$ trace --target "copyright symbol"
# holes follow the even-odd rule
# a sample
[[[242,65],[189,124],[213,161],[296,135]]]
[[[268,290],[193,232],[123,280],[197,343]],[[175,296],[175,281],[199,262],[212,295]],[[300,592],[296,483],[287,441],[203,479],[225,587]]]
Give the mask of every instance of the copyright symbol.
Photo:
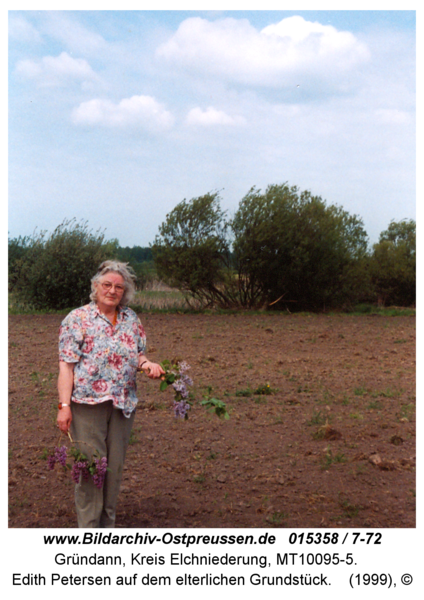
[[[413,579],[411,575],[409,574],[403,574],[401,578],[401,582],[405,585],[409,585],[412,583]]]

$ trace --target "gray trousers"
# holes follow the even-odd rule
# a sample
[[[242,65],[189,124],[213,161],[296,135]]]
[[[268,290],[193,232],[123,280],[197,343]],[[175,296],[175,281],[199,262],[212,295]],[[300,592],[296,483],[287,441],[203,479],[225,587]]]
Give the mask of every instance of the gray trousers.
[[[135,410],[130,418],[126,418],[120,409],[114,408],[111,400],[96,405],[80,404],[72,402],[72,412],[71,435],[77,447],[90,458],[96,448],[102,456],[106,456],[109,468],[102,489],[98,489],[94,484],[91,476],[88,481],[80,480],[75,489],[75,500],[78,523],[78,528],[95,528],[99,527],[110,528],[115,526],[115,519],[116,507],[122,475],[125,456],[135,415]]]

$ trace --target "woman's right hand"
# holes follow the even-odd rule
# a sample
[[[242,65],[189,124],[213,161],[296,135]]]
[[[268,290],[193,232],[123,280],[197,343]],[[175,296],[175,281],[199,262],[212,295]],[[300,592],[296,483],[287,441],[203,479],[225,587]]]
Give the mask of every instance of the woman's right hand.
[[[70,427],[72,420],[72,414],[70,406],[66,406],[58,410],[57,420],[57,424],[59,428],[62,432],[66,434]]]
[[[161,376],[165,374],[165,372],[161,366],[160,364],[151,362],[147,360],[146,359],[141,367],[141,370],[146,373],[149,378],[153,379],[157,379],[161,377]]]

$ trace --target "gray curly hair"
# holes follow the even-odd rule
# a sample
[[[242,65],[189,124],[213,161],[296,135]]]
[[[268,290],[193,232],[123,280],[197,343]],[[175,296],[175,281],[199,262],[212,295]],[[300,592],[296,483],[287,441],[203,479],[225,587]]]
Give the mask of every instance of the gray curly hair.
[[[134,298],[136,290],[135,283],[136,275],[133,269],[126,263],[111,260],[107,260],[100,265],[97,272],[91,280],[91,291],[90,298],[93,302],[97,300],[97,293],[95,285],[99,282],[101,278],[109,272],[117,273],[123,278],[125,289],[120,304],[125,305],[129,304]]]

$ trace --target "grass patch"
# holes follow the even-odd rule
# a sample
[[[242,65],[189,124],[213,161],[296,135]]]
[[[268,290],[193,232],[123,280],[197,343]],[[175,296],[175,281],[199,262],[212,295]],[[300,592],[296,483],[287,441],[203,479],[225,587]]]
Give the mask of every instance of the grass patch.
[[[343,511],[344,515],[345,516],[349,518],[353,518],[357,516],[359,512],[359,508],[357,505],[350,503],[348,499],[343,497],[344,495],[340,493],[339,494],[339,498],[338,502],[339,506]]]
[[[373,397],[374,397],[378,396],[386,398],[392,398],[400,395],[400,392],[396,390],[392,390],[391,388],[388,388],[384,391],[376,392],[375,395],[373,393]]]
[[[271,515],[267,517],[266,521],[270,526],[275,527],[279,527],[283,525],[284,525],[284,521],[288,518],[289,514],[282,511],[276,511]]]
[[[381,410],[383,407],[381,403],[382,402],[376,401],[370,402],[367,408],[371,410]]]
[[[193,477],[193,481],[196,483],[197,483],[201,484],[205,482],[206,478],[203,474],[198,474]]]
[[[270,395],[274,394],[277,390],[271,388],[269,383],[266,384],[255,389],[253,393],[255,395]]]
[[[400,420],[405,420],[410,421],[414,419],[415,417],[415,405],[411,403],[407,404],[405,404],[401,406],[400,413]]]
[[[211,451],[209,455],[209,456],[206,457],[206,460],[215,460],[217,458],[218,454],[219,453]]]
[[[311,392],[310,388],[306,385],[305,386],[299,385],[297,389],[297,393],[307,393],[305,394],[311,393]]]
[[[338,464],[347,462],[347,459],[344,454],[339,452],[333,455],[331,448],[327,447],[324,457],[321,458],[321,468],[324,470],[328,469],[332,464]]]
[[[321,413],[321,411],[314,411],[313,415],[308,423],[309,426],[316,425],[324,425],[326,424],[328,419],[326,415]]]
[[[260,397],[256,397],[258,398],[254,398],[254,400],[255,404],[265,404],[267,403],[267,399]]]
[[[393,316],[416,316],[416,310],[412,308],[394,307],[380,307],[370,304],[363,304],[359,304],[354,307],[353,310],[348,312],[348,314],[355,315],[370,315]]]
[[[239,390],[236,390],[235,395],[237,397],[249,397],[253,396],[253,390],[252,390],[249,385],[247,388]]]
[[[182,291],[174,289],[168,289],[160,282],[156,282],[157,289],[144,290],[137,292],[135,300],[130,306],[136,313],[146,312],[151,313],[212,314],[233,315],[246,314],[246,310],[242,308],[230,309],[215,308],[211,309],[203,309],[201,303],[193,299],[189,299],[190,305]],[[335,314],[397,316],[416,316],[416,310],[412,308],[392,307],[383,308],[368,304],[361,304],[354,307],[354,309],[345,313],[329,313],[329,315]],[[75,306],[59,310],[55,309],[42,310],[36,309],[29,303],[21,300],[11,291],[8,296],[8,311],[10,315],[25,314],[41,315],[46,314],[68,314]],[[316,314],[311,312],[302,312],[291,313],[275,310],[270,311],[260,310],[249,310],[249,314],[253,316],[266,314],[273,317],[294,315],[300,317],[310,317]],[[408,340],[400,339],[393,343],[406,343]],[[311,343],[316,342],[316,338],[311,338],[307,341]]]
[[[129,445],[132,445],[138,442],[139,441],[137,437],[137,435],[134,429],[132,429],[130,435],[129,441]]]
[[[270,387],[269,383],[256,387],[258,388],[252,389],[249,384],[247,388],[239,390],[236,390],[235,395],[237,397],[247,397],[258,396],[271,395],[275,394],[278,390]]]
[[[336,440],[341,439],[342,435],[339,431],[332,427],[327,423],[321,427],[312,435],[313,439],[318,440]]]
[[[362,386],[354,389],[354,394],[357,396],[362,396],[366,394],[367,392],[367,390],[363,387]]]

